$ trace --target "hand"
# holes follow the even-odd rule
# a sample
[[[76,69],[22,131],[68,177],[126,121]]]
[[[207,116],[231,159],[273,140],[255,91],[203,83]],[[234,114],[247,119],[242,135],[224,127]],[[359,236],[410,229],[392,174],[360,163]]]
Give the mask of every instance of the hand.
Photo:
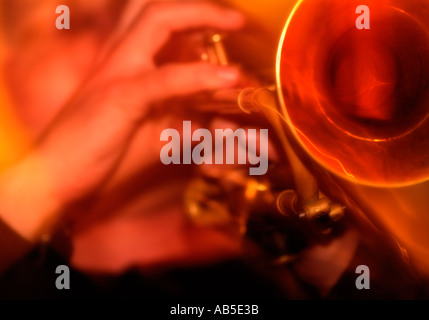
[[[112,82],[117,86],[117,80],[122,81],[127,78],[129,82],[120,87],[127,87],[131,97],[139,102],[139,107],[134,103],[127,106],[131,113],[137,112],[137,119],[140,119],[146,108],[152,102],[162,100],[173,96],[190,94],[205,90],[211,90],[231,86],[237,83],[239,73],[236,68],[215,66],[204,62],[198,62],[187,64],[174,64],[157,68],[153,58],[174,32],[201,27],[209,27],[222,30],[234,30],[240,28],[244,22],[242,16],[236,12],[221,8],[208,2],[196,1],[158,1],[149,3],[142,12],[131,30],[120,40],[119,48],[108,53],[102,64],[102,69],[96,77],[100,84]],[[141,107],[141,102],[145,103],[146,107]],[[122,97],[130,97],[124,93]]]
[[[237,82],[239,74],[235,68],[219,67],[199,62],[183,65],[171,65],[157,68],[154,63],[154,56],[172,32],[191,28],[207,26],[213,28],[233,30],[238,28],[244,23],[240,15],[208,3],[198,2],[168,2],[154,2],[147,6],[136,19],[129,31],[121,35],[115,34],[117,42],[97,66],[86,82],[59,114],[35,147],[32,153],[0,179],[0,201],[5,212],[12,211],[16,214],[5,218],[13,228],[29,239],[35,239],[45,230],[47,221],[55,220],[57,213],[64,205],[91,193],[107,179],[124,153],[140,122],[144,117],[152,103],[174,96],[189,94],[199,91],[234,86]],[[18,204],[12,194],[20,194],[19,198],[25,198],[27,194],[31,200]],[[31,177],[37,177],[29,187],[29,172]],[[37,193],[33,188],[37,185]]]

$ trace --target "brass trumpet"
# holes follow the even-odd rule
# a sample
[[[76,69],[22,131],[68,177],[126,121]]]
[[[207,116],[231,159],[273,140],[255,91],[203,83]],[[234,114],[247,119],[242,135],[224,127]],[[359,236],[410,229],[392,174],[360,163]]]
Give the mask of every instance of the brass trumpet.
[[[369,0],[364,4],[370,9],[370,29],[363,30],[356,27],[356,8],[363,3],[358,1],[328,0],[300,0],[293,5],[288,1],[285,11],[288,15],[278,45],[274,68],[271,75],[275,85],[257,88],[216,92],[213,97],[223,102],[223,109],[216,107],[217,111],[232,113],[263,114],[275,129],[278,142],[286,157],[292,172],[293,190],[279,190],[272,181],[276,173],[261,182],[234,175],[216,178],[233,180],[236,185],[242,186],[247,207],[234,217],[226,218],[225,210],[210,206],[210,194],[219,196],[220,187],[203,187],[199,184],[198,202],[195,196],[197,187],[190,187],[186,199],[187,207],[193,206],[192,218],[196,221],[214,223],[233,221],[240,226],[239,231],[246,234],[250,216],[249,209],[264,203],[266,212],[275,212],[280,216],[306,221],[305,233],[311,228],[311,237],[321,239],[330,235],[345,213],[356,218],[355,222],[385,235],[395,242],[402,258],[426,278],[429,272],[429,118],[429,15],[429,4],[418,0]],[[219,34],[210,36],[210,49],[204,59],[225,63],[228,53],[228,40],[222,41]],[[290,256],[279,255],[275,263],[289,261]]]

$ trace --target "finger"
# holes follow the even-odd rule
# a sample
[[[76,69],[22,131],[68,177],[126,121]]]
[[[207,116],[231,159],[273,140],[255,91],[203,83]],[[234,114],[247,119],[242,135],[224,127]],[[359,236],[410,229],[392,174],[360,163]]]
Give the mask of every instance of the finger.
[[[187,95],[206,90],[212,90],[231,87],[237,84],[241,76],[238,68],[217,66],[201,62],[196,63],[175,65],[168,65],[142,76],[125,81],[113,82],[111,86],[105,90],[108,94],[107,98],[110,102],[117,101],[112,104],[118,106],[129,121],[134,122],[139,122],[146,113],[148,105],[155,102],[160,101],[173,97]]]
[[[136,25],[134,31],[137,38],[144,34],[153,39],[150,48],[145,48],[152,51],[155,54],[173,32],[178,31],[201,27],[210,27],[223,30],[234,30],[240,28],[244,23],[244,19],[242,15],[236,11],[218,6],[208,2],[197,1],[181,2],[173,2],[168,1],[164,2],[154,2],[145,8],[141,18]]]
[[[161,0],[128,0],[128,1],[122,13],[117,25],[115,29],[115,33],[120,34],[124,32],[129,29],[138,16],[142,13],[143,9],[151,2],[156,1],[163,1]],[[177,0],[170,0],[175,1]]]
[[[202,2],[182,2],[165,1],[152,3],[143,10],[142,14],[118,49],[116,55],[116,61],[121,64],[121,69],[133,72],[134,70],[152,66],[154,55],[168,39],[172,32],[201,27],[210,27],[221,30],[234,30],[240,28],[244,23],[243,17],[239,13],[218,6],[210,3]]]
[[[128,0],[124,8],[123,9],[114,29],[110,35],[100,51],[99,60],[103,61],[104,59],[112,50],[125,36],[128,31],[131,27],[133,22],[141,13],[143,9],[151,0]]]
[[[182,96],[196,93],[202,91],[209,90],[213,90],[235,86],[238,82],[240,78],[240,73],[238,69],[234,67],[224,67],[212,65],[204,62],[197,62],[199,63],[169,65],[161,68],[145,77],[142,84],[144,90],[145,98],[149,102],[153,102],[177,96]]]

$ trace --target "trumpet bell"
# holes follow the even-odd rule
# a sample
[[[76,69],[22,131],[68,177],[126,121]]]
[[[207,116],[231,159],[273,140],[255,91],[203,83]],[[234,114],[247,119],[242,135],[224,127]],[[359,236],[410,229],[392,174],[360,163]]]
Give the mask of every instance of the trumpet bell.
[[[387,186],[406,186],[427,180],[429,176],[429,25],[429,7],[420,0],[370,0],[365,3],[368,8],[369,30],[356,27],[362,15],[356,11],[361,1],[325,0],[300,0],[290,15],[281,39],[277,59],[277,82],[281,113],[288,123],[296,139],[312,158],[330,171],[342,177],[364,185]]]

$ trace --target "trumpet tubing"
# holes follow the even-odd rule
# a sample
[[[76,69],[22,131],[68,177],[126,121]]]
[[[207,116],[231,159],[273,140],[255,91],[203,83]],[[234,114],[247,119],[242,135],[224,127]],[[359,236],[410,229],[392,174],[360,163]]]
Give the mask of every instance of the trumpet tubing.
[[[422,274],[429,275],[429,238],[427,230],[429,223],[429,99],[429,6],[425,0],[368,0],[364,3],[369,10],[369,29],[357,27],[360,15],[356,9],[363,4],[359,0],[299,0],[291,12],[285,8],[284,13],[289,16],[280,39],[277,52],[275,88],[254,88],[220,91],[213,94],[214,100],[222,102],[223,107],[212,106],[213,110],[229,113],[260,113],[270,121],[289,163],[295,190],[284,190],[278,195],[276,190],[271,190],[267,181],[265,190],[256,192],[274,200],[276,210],[284,216],[297,216],[314,220],[329,217],[329,223],[337,223],[345,213],[364,221],[361,228],[368,228],[368,234],[389,231],[383,235],[400,244],[402,258],[407,255]],[[264,206],[264,197],[260,196],[248,201],[254,207]],[[245,61],[255,51],[241,49]],[[251,59],[254,65],[266,66],[264,60]],[[230,43],[225,42],[226,49],[234,49]]]
[[[415,0],[369,0],[364,3],[370,9],[370,29],[360,29],[356,27],[356,8],[362,3],[358,1],[330,0],[300,0],[290,15],[280,42],[277,59],[277,89],[280,103],[279,108],[289,125],[294,137],[310,159],[317,161],[322,167],[336,176],[331,179],[341,186],[344,203],[357,204],[358,208],[349,207],[349,211],[363,213],[405,247],[413,263],[421,273],[428,275],[429,261],[428,212],[429,166],[429,7],[426,2]],[[327,174],[316,174],[318,180],[325,179]]]

